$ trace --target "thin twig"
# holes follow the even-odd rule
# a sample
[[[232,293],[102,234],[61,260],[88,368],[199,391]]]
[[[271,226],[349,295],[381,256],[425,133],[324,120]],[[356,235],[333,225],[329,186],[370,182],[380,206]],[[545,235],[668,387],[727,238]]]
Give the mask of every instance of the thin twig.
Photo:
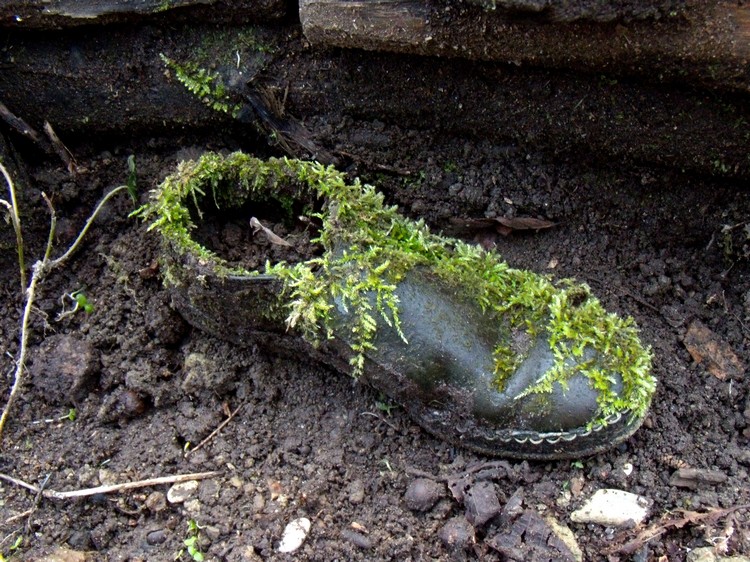
[[[369,412],[365,411],[366,412],[361,412],[360,415],[365,416],[370,416],[375,418],[384,423],[390,427],[395,431],[399,430],[396,426],[384,418],[383,416],[373,412]]]
[[[0,118],[10,126],[24,136],[30,139],[44,148],[44,144],[40,135],[29,125],[25,121],[14,114],[0,101]]]
[[[24,248],[22,232],[15,187],[8,171],[0,161],[0,171],[3,175],[7,184],[11,200],[9,207],[10,209],[11,219],[16,236],[16,242],[18,259],[19,263],[21,288],[22,294],[26,289],[26,277],[24,257]]]
[[[54,268],[59,266],[71,256],[78,248],[83,238],[97,217],[104,205],[115,195],[123,190],[127,190],[127,186],[123,185],[113,189],[103,197],[94,210],[76,239],[64,254],[50,262],[49,267]]]
[[[34,500],[34,502],[26,520],[25,531],[27,535],[31,533],[31,518],[33,514],[37,511],[42,500],[44,491],[49,481],[51,474],[47,474],[38,491]]]
[[[202,447],[219,433],[235,416],[245,404],[243,401],[224,421],[220,423],[214,431],[205,438],[195,447],[187,451],[184,456],[185,458],[195,451]]]
[[[43,130],[49,139],[54,149],[65,165],[70,175],[76,175],[77,167],[74,157],[70,151],[59,138],[49,122],[45,121],[43,126]]]
[[[67,499],[91,496],[160,485],[165,484],[170,484],[194,480],[199,480],[213,477],[222,474],[218,471],[212,471],[208,472],[194,473],[160,477],[111,485],[106,485],[90,488],[60,492],[53,490],[46,490],[2,473],[0,473],[0,479],[41,494],[44,498],[51,499]]]
[[[28,509],[23,512],[16,515],[12,516],[5,520],[3,525],[7,525],[16,521],[27,517],[33,513],[34,509]],[[20,532],[23,528],[19,528],[16,532]],[[0,545],[3,543],[0,541]]]

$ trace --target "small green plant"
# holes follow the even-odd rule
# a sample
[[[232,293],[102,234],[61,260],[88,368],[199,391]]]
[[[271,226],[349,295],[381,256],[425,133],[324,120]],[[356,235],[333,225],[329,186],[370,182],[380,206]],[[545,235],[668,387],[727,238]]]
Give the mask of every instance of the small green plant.
[[[574,468],[579,469],[579,470],[584,468],[584,464],[582,461],[578,460],[571,462],[571,466]]]
[[[76,420],[77,418],[77,409],[75,408],[70,408],[66,417],[66,419],[67,419],[72,422]]]
[[[388,416],[390,416],[392,410],[398,408],[399,406],[388,401],[381,397],[381,400],[377,400],[375,403],[376,408],[380,411],[384,413]]]
[[[184,548],[177,552],[175,556],[175,560],[179,560],[186,551],[194,562],[203,562],[204,556],[201,550],[200,541],[200,533],[201,527],[196,521],[192,519],[188,521],[188,527],[187,536],[183,541]]]
[[[135,155],[131,155],[127,157],[128,175],[126,183],[127,191],[135,207],[138,201],[137,184],[137,173],[135,159]]]
[[[56,320],[59,321],[65,318],[73,315],[80,311],[83,311],[87,314],[91,314],[94,310],[94,306],[88,299],[81,289],[70,293],[66,293],[61,297],[62,311],[57,315]],[[72,303],[72,308],[67,308],[68,303]]]
[[[15,540],[13,544],[9,548],[9,554],[7,557],[0,551],[0,562],[9,562],[21,547],[23,543],[23,535],[18,535]],[[11,535],[6,538],[10,538]]]
[[[456,162],[451,160],[452,161],[447,161],[443,166],[443,171],[447,173],[454,173],[458,171],[459,170],[458,166]]]
[[[161,60],[174,72],[177,79],[182,84],[205,104],[213,110],[229,114],[234,117],[239,113],[240,105],[233,102],[218,72],[212,73],[193,62],[187,62],[180,64],[160,53]]]

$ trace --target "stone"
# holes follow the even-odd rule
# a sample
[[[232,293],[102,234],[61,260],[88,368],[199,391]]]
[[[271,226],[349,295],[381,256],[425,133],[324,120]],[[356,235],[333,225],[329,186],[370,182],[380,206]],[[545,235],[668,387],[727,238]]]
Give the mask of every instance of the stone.
[[[311,528],[311,521],[303,517],[292,521],[287,525],[283,533],[278,549],[279,553],[290,553],[294,552],[302,546]]]
[[[38,351],[34,355],[34,361],[29,370],[31,383],[41,392],[47,402],[57,404],[76,404],[82,401],[96,384],[100,373],[99,353],[90,343],[74,335],[66,334],[48,336],[41,344]]]
[[[146,537],[146,542],[150,545],[158,545],[164,543],[167,539],[167,535],[163,529],[158,529],[148,533]]]
[[[613,527],[619,527],[632,523],[639,524],[643,522],[649,514],[652,501],[642,496],[621,490],[613,489],[600,489],[589,498],[582,507],[571,514],[571,521],[579,523],[593,523]]]
[[[199,482],[195,480],[189,480],[189,481],[177,483],[172,486],[167,493],[167,501],[173,504],[182,503],[196,495],[199,487]]]

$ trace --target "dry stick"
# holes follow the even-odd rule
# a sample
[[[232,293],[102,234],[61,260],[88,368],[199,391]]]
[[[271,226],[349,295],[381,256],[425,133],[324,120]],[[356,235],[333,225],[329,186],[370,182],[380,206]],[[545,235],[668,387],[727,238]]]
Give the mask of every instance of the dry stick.
[[[22,319],[20,338],[20,348],[14,376],[14,381],[0,420],[0,441],[1,443],[3,430],[18,391],[22,382],[28,345],[28,325],[34,301],[37,284],[41,281],[48,272],[61,265],[76,251],[82,240],[104,205],[115,195],[121,191],[126,190],[128,186],[120,186],[113,189],[103,197],[92,213],[76,239],[64,254],[54,260],[50,259],[53,244],[56,225],[56,214],[51,202],[44,192],[42,196],[47,204],[51,214],[49,234],[44,256],[42,260],[36,262],[33,266],[31,280],[26,291],[26,302]],[[12,181],[8,187],[13,192]],[[10,180],[6,175],[6,181]]]
[[[190,454],[199,449],[212,439],[216,435],[230,422],[245,404],[243,401],[233,412],[231,412],[227,419],[220,423],[215,430],[204,439],[194,448],[189,450],[185,453],[184,457],[187,458]]]
[[[13,114],[1,101],[0,104],[0,118],[10,126],[24,136],[30,139],[39,145],[43,145],[43,141],[40,135],[29,125],[22,119]]]
[[[16,242],[20,273],[21,290],[23,294],[26,289],[26,277],[24,257],[24,247],[20,219],[18,211],[15,188],[11,177],[4,165],[0,161],[0,171],[3,175],[7,184],[11,200],[10,204],[4,201],[2,202],[8,207],[16,237]]]
[[[209,471],[211,472],[192,473],[153,478],[149,479],[110,485],[106,485],[90,488],[61,492],[50,490],[43,490],[38,487],[18,479],[14,478],[0,472],[0,479],[27,489],[36,493],[41,493],[43,497],[50,499],[67,499],[90,496],[128,490],[165,484],[170,484],[194,480],[199,480],[209,478],[220,475],[221,471]]]
[[[75,175],[77,167],[74,157],[70,151],[62,142],[59,138],[49,122],[45,120],[43,128],[55,151],[66,166],[70,175]]]

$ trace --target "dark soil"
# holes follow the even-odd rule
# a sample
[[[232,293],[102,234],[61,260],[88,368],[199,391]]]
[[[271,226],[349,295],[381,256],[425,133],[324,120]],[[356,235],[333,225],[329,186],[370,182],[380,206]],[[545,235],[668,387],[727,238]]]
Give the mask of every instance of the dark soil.
[[[37,500],[34,493],[0,481],[1,550],[6,554],[19,532],[25,539],[14,560],[37,560],[60,545],[90,553],[90,560],[174,560],[183,549],[191,519],[199,525],[199,545],[207,560],[453,560],[563,559],[556,542],[529,529],[546,529],[548,515],[573,530],[585,560],[684,560],[689,549],[714,545],[724,535],[728,554],[750,553],[750,523],[747,509],[684,525],[668,525],[658,537],[620,552],[641,531],[572,523],[569,516],[598,488],[620,488],[652,499],[650,526],[685,509],[697,512],[749,504],[750,395],[744,371],[735,369],[722,380],[693,359],[682,341],[690,326],[699,321],[713,333],[721,357],[734,353],[745,366],[750,360],[750,259],[747,246],[750,191],[738,182],[688,176],[667,169],[590,166],[588,154],[550,155],[517,145],[501,146],[496,143],[354,116],[337,123],[313,119],[305,125],[327,145],[348,156],[348,172],[376,185],[409,217],[423,217],[435,230],[456,233],[451,219],[530,215],[555,222],[555,228],[504,236],[488,231],[457,233],[497,249],[513,266],[587,282],[610,310],[635,317],[652,352],[659,388],[645,426],[620,448],[579,462],[489,464],[480,483],[458,501],[444,484],[447,476],[478,474],[474,465],[492,460],[448,445],[426,434],[376,392],[305,358],[278,357],[272,349],[240,348],[192,329],[172,310],[157,267],[158,240],[128,215],[133,206],[125,195],[106,208],[77,256],[41,286],[33,316],[28,379],[3,436],[0,472],[59,491],[182,473],[217,470],[221,475],[203,481],[185,503],[164,503],[169,485],[67,501]],[[72,241],[98,197],[127,178],[126,156],[135,154],[142,197],[173,169],[186,150],[241,149],[267,155],[273,150],[253,143],[240,131],[70,143],[82,171],[72,179],[57,161],[40,159],[30,146],[20,153],[29,173],[20,197],[29,256],[40,256],[49,219],[39,191],[51,195],[60,217],[56,245],[58,253]],[[22,309],[12,229],[2,228],[3,371],[12,373]],[[277,553],[284,526],[298,517],[309,517],[313,527],[301,549],[291,556]],[[95,309],[57,320],[63,294],[82,289]],[[679,467],[716,471],[726,478],[693,481],[693,490],[669,481]],[[243,224],[218,230],[217,241],[231,251],[251,230]],[[423,486],[435,500],[405,494],[417,475],[431,474],[440,486]],[[500,515],[476,500],[479,491],[499,499]],[[187,455],[237,408],[237,414],[209,442]],[[505,546],[511,535],[519,540],[516,559]],[[62,419],[75,406],[76,420]]]

